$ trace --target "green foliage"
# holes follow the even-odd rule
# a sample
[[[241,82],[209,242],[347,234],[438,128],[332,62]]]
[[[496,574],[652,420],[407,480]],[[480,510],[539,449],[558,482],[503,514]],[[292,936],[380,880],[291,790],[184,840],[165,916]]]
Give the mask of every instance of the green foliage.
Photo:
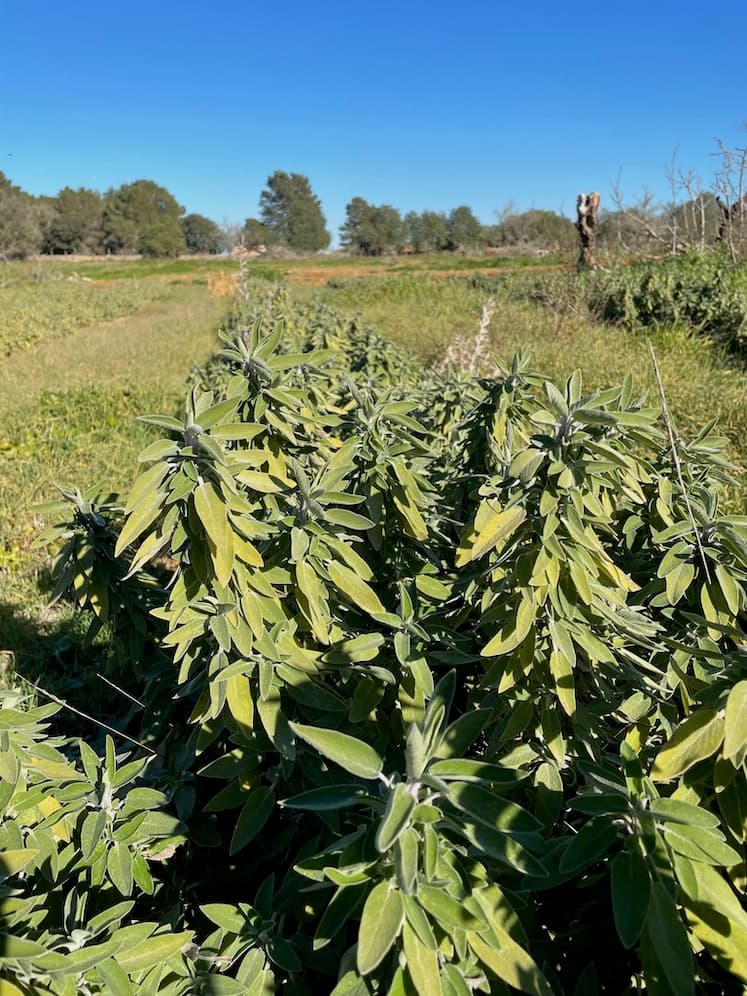
[[[377,206],[370,204],[360,197],[355,197],[346,207],[346,220],[340,229],[341,243],[343,247],[362,254],[374,256],[393,251],[402,247],[404,234],[403,224],[399,211],[388,205]]]
[[[0,286],[0,352],[8,355],[18,350],[28,349],[43,340],[62,338],[72,334],[79,329],[97,322],[108,321],[133,311],[148,302],[157,290],[135,281],[120,282],[109,288],[76,281],[69,282],[57,280],[35,285],[28,282]]]
[[[181,226],[187,251],[193,254],[215,254],[220,252],[222,248],[222,234],[218,225],[210,219],[198,214],[189,214],[180,219]]]
[[[445,251],[449,244],[449,239],[446,216],[442,212],[426,211],[419,214],[415,212],[409,212],[404,219],[405,238],[415,252],[422,253]]]
[[[528,282],[530,297],[556,308],[588,309],[596,318],[630,329],[682,326],[713,339],[717,345],[739,354],[745,354],[747,335],[747,295],[742,267],[731,264],[724,253],[692,254],[655,262],[638,263],[575,277],[570,282],[563,276],[551,276]]]
[[[747,917],[738,896],[744,885],[745,714],[747,521],[719,512],[719,491],[728,471],[712,426],[678,444],[682,482],[657,412],[635,396],[630,378],[620,387],[588,393],[578,372],[558,387],[518,356],[493,380],[419,369],[374,335],[325,307],[291,305],[281,293],[243,296],[222,336],[222,353],[194,377],[182,417],[144,416],[162,435],[141,454],[142,473],[120,512],[85,495],[64,494],[50,538],[63,539],[54,577],[115,633],[122,685],[137,690],[140,706],[119,727],[156,751],[148,784],[131,788],[134,808],[164,793],[175,809],[170,832],[186,842],[155,872],[152,818],[107,848],[101,888],[148,906],[134,864],[141,855],[154,885],[149,916],[176,946],[151,991],[255,992],[346,993],[580,993],[594,974],[600,991],[620,991],[620,984],[672,996],[745,985]],[[105,954],[139,986],[149,970],[115,936]],[[32,864],[12,872],[25,890],[47,894],[49,883]],[[60,933],[26,920],[22,936],[58,951]],[[137,654],[123,641],[146,620],[147,635]],[[15,958],[0,969],[17,984],[26,965]],[[78,974],[94,993],[100,969],[91,965]],[[11,852],[34,849],[22,831]],[[159,584],[157,563],[166,559],[169,583]],[[85,822],[71,813],[73,841]]]
[[[38,250],[41,240],[41,228],[38,215],[32,198],[9,180],[4,174],[0,171],[0,259],[22,259]]]
[[[167,190],[150,180],[138,180],[110,191],[105,195],[102,220],[104,249],[108,252],[138,253],[147,256],[175,256],[185,251],[185,241],[180,222],[180,218],[184,210]]]
[[[521,213],[510,214],[491,230],[490,245],[512,247],[532,247],[539,248],[552,252],[558,252],[572,248],[577,243],[577,236],[574,224],[570,219],[551,210],[532,209]]]
[[[256,249],[263,245],[265,246],[273,241],[272,233],[267,226],[255,218],[248,218],[245,223],[242,232],[243,242],[247,249]]]
[[[474,248],[485,243],[482,225],[468,206],[462,205],[452,210],[449,214],[447,220],[448,248],[455,250],[461,248]]]
[[[277,171],[267,179],[267,187],[262,192],[260,199],[261,220],[271,234],[272,240],[297,251],[316,251],[326,248],[331,238],[325,227],[325,220],[319,199],[313,194],[308,178],[300,174]]]
[[[42,250],[48,254],[93,253],[100,251],[102,239],[102,218],[103,204],[101,196],[98,192],[82,188],[75,190],[65,186],[52,201],[54,212],[46,228]]]

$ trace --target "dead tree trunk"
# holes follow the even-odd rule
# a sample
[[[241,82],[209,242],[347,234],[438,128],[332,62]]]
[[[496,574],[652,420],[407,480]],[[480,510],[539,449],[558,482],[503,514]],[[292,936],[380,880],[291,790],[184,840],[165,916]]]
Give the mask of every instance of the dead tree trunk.
[[[595,255],[596,234],[600,196],[597,192],[587,194],[579,194],[577,201],[577,211],[578,219],[576,223],[576,227],[579,233],[580,245],[580,253],[577,264],[577,271],[603,269],[602,265],[596,260]]]

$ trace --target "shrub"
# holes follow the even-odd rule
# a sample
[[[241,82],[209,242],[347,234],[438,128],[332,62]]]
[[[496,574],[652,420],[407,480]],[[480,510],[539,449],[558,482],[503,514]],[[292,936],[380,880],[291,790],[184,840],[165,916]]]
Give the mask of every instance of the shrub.
[[[4,979],[50,992],[87,991],[385,994],[531,993],[640,990],[677,996],[747,983],[747,916],[741,904],[745,830],[744,636],[747,519],[719,516],[718,490],[727,473],[712,426],[679,446],[680,475],[656,412],[635,399],[630,378],[619,388],[585,395],[578,372],[557,388],[519,356],[497,378],[474,380],[456,371],[421,371],[327,308],[293,307],[278,293],[245,301],[224,334],[222,354],[194,378],[183,417],[146,416],[164,435],[147,448],[120,529],[117,511],[70,492],[47,539],[63,540],[56,574],[120,642],[119,679],[143,704],[122,728],[152,751],[147,785],[122,796],[122,812],[149,799],[175,839],[159,851],[151,815],[118,840],[102,848],[90,902],[98,917],[100,904],[134,890],[123,928],[106,923],[107,980],[85,952],[99,919],[75,918],[63,902],[53,930],[17,897],[57,895],[45,861],[73,874],[101,803],[90,791],[115,764],[111,745],[101,761],[87,747],[59,746],[2,822],[25,863],[10,870],[11,916],[21,917],[23,942],[0,962]],[[44,851],[30,841],[25,812],[39,805],[36,779],[54,779],[70,843],[50,833],[58,811],[43,813]],[[39,722],[46,714],[13,714],[5,738],[16,754],[32,751],[14,723]],[[132,964],[134,936],[150,955],[163,943],[164,965]],[[83,754],[85,777],[68,775],[74,748]],[[127,645],[128,618],[143,636],[136,653]],[[175,852],[154,870],[149,858]]]

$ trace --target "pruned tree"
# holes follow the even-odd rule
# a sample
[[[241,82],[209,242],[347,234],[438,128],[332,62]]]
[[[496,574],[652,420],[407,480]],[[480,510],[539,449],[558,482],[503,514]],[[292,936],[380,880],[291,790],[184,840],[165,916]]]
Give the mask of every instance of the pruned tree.
[[[577,270],[594,270],[603,268],[595,256],[600,194],[596,192],[579,194],[577,200],[577,218],[576,227],[579,233],[580,251],[577,266]]]

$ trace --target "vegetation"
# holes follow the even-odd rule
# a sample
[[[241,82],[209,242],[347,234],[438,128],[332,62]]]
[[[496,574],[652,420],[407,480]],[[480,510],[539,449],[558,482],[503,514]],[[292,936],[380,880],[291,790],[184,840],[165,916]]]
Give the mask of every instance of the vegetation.
[[[182,230],[187,251],[193,254],[217,254],[224,248],[224,240],[219,226],[210,219],[198,214],[189,214],[180,219]]]
[[[307,177],[296,173],[289,174],[277,171],[268,178],[267,185],[260,198],[261,221],[266,228],[272,241],[295,251],[312,252],[327,248],[330,242],[330,235],[325,226],[325,220],[319,199],[314,195]]]
[[[145,256],[175,256],[185,251],[186,246],[179,220],[184,210],[166,189],[149,180],[138,180],[133,183],[124,185],[107,197],[102,214],[103,246],[107,252],[139,253]]]
[[[109,288],[76,281],[48,280],[40,283],[27,281],[12,283],[0,288],[0,353],[8,355],[18,350],[27,350],[42,340],[65,337],[88,325],[122,316],[144,305],[158,292],[158,288],[133,281],[121,281]]]
[[[728,990],[747,983],[745,914],[738,898],[744,858],[744,633],[747,522],[718,507],[728,468],[712,426],[673,442],[657,411],[635,394],[631,380],[601,391],[585,388],[577,372],[556,386],[519,356],[492,376],[474,379],[453,368],[424,369],[380,337],[322,304],[293,304],[284,293],[242,287],[219,354],[194,375],[182,417],[148,416],[143,427],[160,433],[141,454],[142,472],[125,502],[67,490],[50,508],[56,594],[73,599],[107,654],[106,676],[138,701],[107,702],[106,720],[133,740],[51,740],[45,728],[55,706],[29,710],[15,691],[2,701],[2,871],[14,897],[2,907],[7,938],[0,973],[9,992],[300,993],[563,993],[588,989],[686,994]]]

